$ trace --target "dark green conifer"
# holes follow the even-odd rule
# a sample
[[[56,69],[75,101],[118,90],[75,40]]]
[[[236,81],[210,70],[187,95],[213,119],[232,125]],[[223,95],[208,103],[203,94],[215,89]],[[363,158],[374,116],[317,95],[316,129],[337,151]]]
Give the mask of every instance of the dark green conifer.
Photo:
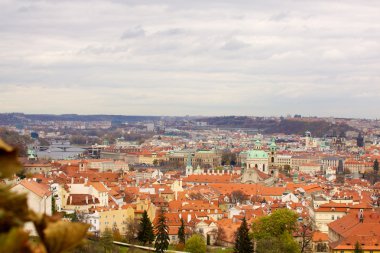
[[[155,251],[158,253],[162,253],[166,250],[168,249],[169,243],[168,227],[166,224],[166,219],[164,211],[161,208],[160,216],[159,214],[158,221],[155,228],[156,236],[155,247]]]
[[[154,241],[155,238],[153,230],[153,226],[150,220],[146,211],[144,211],[142,218],[140,221],[138,235],[137,239],[144,245],[147,243],[150,244]]]
[[[250,240],[248,232],[250,232],[249,231],[245,217],[244,217],[242,222],[241,225],[237,231],[236,236],[234,250],[235,253],[252,253],[253,251],[253,245],[251,240]]]

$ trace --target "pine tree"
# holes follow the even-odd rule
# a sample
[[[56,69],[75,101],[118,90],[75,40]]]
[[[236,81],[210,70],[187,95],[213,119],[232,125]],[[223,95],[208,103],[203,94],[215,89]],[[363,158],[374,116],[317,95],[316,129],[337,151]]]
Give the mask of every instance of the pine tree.
[[[253,251],[253,245],[251,240],[250,240],[248,232],[250,232],[249,231],[245,217],[244,217],[240,227],[239,228],[237,232],[236,237],[235,243],[234,250],[235,253],[252,253]]]
[[[164,211],[161,209],[160,215],[159,215],[157,224],[155,228],[156,232],[155,251],[158,253],[162,253],[166,250],[168,249],[169,243],[168,227],[166,224],[166,219]]]
[[[375,173],[377,174],[379,171],[379,163],[377,159],[374,161],[373,168]]]
[[[114,247],[113,242],[113,238],[112,231],[108,228],[107,227],[101,235],[100,242],[104,250],[104,252],[112,252],[112,251]]]
[[[148,216],[146,211],[144,211],[140,224],[138,234],[138,240],[145,245],[146,243],[150,244],[154,241],[155,235],[154,237],[153,226]]]
[[[185,220],[181,219],[181,225],[178,230],[178,235],[179,243],[185,244],[185,230],[184,221]]]
[[[354,253],[363,253],[363,249],[361,247],[360,243],[357,241],[355,245]]]

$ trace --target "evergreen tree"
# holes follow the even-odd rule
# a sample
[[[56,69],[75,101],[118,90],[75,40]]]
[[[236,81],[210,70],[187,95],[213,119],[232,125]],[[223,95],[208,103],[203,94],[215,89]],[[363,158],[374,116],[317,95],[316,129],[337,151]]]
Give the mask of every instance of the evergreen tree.
[[[146,243],[150,244],[154,241],[155,235],[154,237],[153,226],[150,220],[146,211],[144,211],[140,224],[138,234],[138,240],[145,245]]]
[[[377,159],[374,161],[373,168],[376,175],[379,171],[379,163]]]
[[[184,221],[185,220],[181,219],[181,225],[178,230],[178,235],[179,243],[185,244],[185,230]]]
[[[359,242],[357,241],[355,245],[354,253],[363,253],[363,250]]]
[[[110,252],[112,252],[114,248],[113,242],[113,238],[112,231],[108,228],[107,227],[101,235],[100,241],[100,245],[103,247],[105,253]]]
[[[161,209],[160,215],[159,215],[157,224],[155,228],[156,234],[155,248],[155,252],[159,253],[163,253],[164,251],[168,249],[169,243],[168,227],[166,224],[166,218],[163,209]]]
[[[52,214],[55,214],[57,212],[56,207],[56,200],[54,196],[52,196]]]
[[[252,253],[253,251],[253,245],[251,240],[250,240],[248,232],[250,232],[249,231],[245,217],[244,217],[240,227],[239,228],[236,234],[236,236],[234,250],[235,253]]]

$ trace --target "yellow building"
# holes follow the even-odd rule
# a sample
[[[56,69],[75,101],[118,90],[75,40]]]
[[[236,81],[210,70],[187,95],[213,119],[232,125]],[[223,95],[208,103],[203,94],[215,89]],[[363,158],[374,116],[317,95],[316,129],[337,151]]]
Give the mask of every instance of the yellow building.
[[[118,229],[122,235],[126,233],[126,223],[127,219],[140,219],[144,211],[147,211],[148,216],[153,223],[153,219],[154,220],[156,212],[156,208],[150,201],[146,200],[140,200],[133,204],[125,205],[118,209],[110,209],[102,210],[98,208],[99,216],[99,229],[100,233],[104,232],[106,228],[111,229]]]

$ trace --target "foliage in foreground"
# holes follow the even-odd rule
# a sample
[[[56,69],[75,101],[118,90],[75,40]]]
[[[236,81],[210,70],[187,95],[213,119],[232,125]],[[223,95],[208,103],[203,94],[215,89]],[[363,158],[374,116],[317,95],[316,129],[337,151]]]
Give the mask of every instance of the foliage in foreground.
[[[38,215],[28,208],[26,195],[12,192],[8,186],[0,185],[0,243],[2,252],[27,253],[57,253],[66,252],[74,248],[80,243],[87,233],[88,225],[79,223],[71,223],[63,221],[57,216]],[[17,151],[2,141],[0,139],[0,179],[11,178],[16,172],[20,170],[21,166],[17,160]],[[23,229],[26,222],[32,222],[38,235],[37,240],[30,240],[28,232]]]

